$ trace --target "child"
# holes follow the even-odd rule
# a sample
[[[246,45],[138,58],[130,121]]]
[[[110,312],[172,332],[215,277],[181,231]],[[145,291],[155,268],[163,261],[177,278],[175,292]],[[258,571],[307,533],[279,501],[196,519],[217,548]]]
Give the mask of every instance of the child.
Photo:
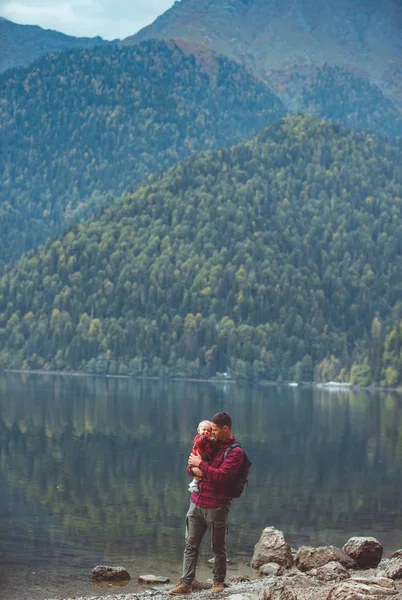
[[[208,460],[211,458],[212,450],[212,444],[215,440],[211,436],[212,429],[211,422],[207,420],[204,420],[199,423],[197,430],[197,434],[194,439],[192,454],[196,455],[199,454],[203,457],[204,460]],[[195,476],[191,482],[188,489],[190,492],[199,491],[198,486],[198,482],[203,478],[201,477]]]

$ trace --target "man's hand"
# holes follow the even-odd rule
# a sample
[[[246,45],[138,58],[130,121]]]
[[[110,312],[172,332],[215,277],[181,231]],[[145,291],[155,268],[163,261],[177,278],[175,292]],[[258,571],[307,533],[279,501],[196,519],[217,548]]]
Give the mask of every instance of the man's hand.
[[[197,467],[193,467],[192,470],[192,471],[195,476],[202,477],[203,475],[202,471]]]
[[[188,461],[188,465],[191,467],[198,467],[201,462],[202,462],[202,458],[199,454],[195,455],[194,454],[190,454]]]

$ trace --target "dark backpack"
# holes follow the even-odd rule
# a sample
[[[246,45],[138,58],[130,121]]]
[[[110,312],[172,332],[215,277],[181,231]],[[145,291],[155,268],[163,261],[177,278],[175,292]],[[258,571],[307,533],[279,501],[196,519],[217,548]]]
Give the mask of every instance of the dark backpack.
[[[243,459],[242,464],[239,470],[234,477],[230,485],[230,494],[232,498],[239,498],[242,494],[246,485],[248,482],[248,476],[250,468],[252,464],[244,450],[242,450],[243,454]],[[237,447],[241,447],[239,443],[236,442],[231,445],[225,450],[224,455],[224,459],[226,459],[227,455],[233,448]]]

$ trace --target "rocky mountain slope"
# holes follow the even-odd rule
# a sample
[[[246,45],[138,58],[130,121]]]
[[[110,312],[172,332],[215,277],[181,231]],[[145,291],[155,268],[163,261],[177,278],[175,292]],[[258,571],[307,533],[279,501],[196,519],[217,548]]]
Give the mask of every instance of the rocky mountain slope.
[[[88,48],[101,45],[111,44],[100,37],[90,38],[80,38],[66,35],[56,31],[44,29],[38,26],[16,24],[4,18],[0,17],[0,72],[16,67],[23,67],[28,65],[41,56],[46,54],[60,51],[75,47]]]
[[[325,64],[344,68],[375,83],[394,101],[402,105],[402,4],[396,0],[182,0],[176,3],[153,23],[136,34],[124,40],[125,44],[137,43],[147,38],[182,39],[192,43],[197,43],[244,62],[261,75],[280,87],[290,68],[301,74],[308,74],[311,68]]]

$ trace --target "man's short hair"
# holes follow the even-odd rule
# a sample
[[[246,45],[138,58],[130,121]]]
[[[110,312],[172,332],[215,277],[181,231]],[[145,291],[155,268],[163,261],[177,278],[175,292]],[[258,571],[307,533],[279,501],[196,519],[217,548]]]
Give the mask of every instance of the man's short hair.
[[[225,412],[218,412],[212,417],[211,422],[221,428],[226,425],[230,430],[232,426],[232,420],[229,414]]]

